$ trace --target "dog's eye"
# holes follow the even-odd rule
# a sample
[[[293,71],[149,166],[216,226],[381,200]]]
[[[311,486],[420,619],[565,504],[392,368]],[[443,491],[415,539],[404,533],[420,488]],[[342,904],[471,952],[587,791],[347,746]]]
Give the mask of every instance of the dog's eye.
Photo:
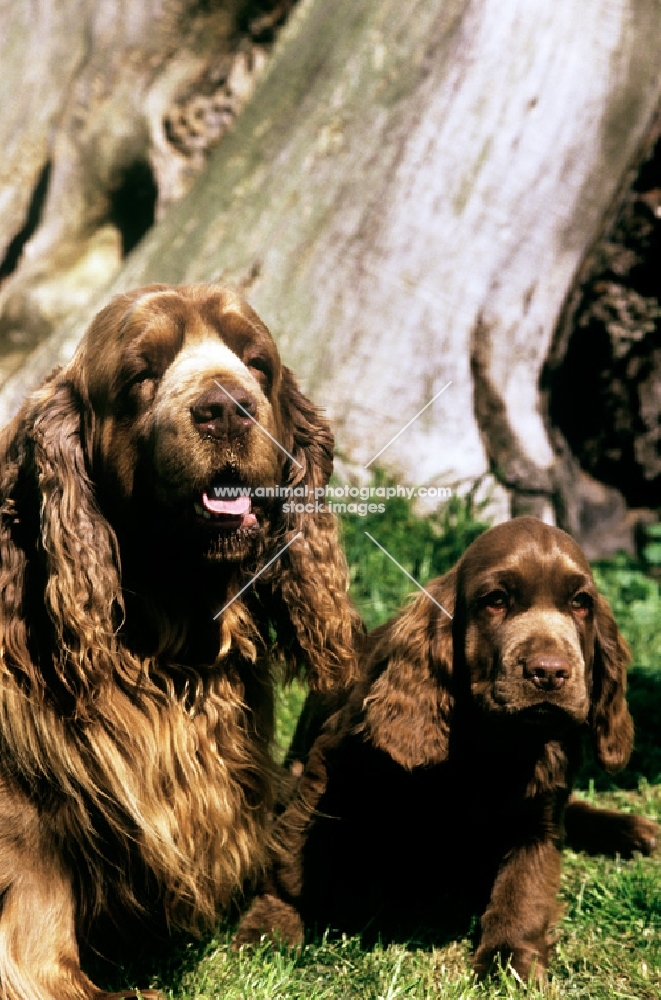
[[[494,614],[502,612],[508,609],[509,605],[509,598],[507,593],[503,590],[495,590],[485,595],[481,602],[482,606],[489,612]]]
[[[156,375],[152,372],[148,370],[140,372],[133,376],[132,376],[127,385],[128,388],[132,388],[133,386],[140,385],[145,382],[156,380]]]
[[[265,359],[261,357],[254,357],[247,360],[246,365],[260,382],[270,381],[271,375],[271,370],[269,362]]]
[[[570,603],[572,610],[581,616],[585,616],[593,608],[593,599],[587,592],[580,592],[575,594]]]
[[[130,378],[126,385],[126,391],[129,392],[137,391],[141,394],[147,390],[151,391],[158,378],[157,374],[148,368],[137,373]]]
[[[139,404],[143,405],[150,402],[154,395],[156,390],[156,384],[159,377],[152,369],[143,369],[127,378],[124,384],[122,395],[126,406],[132,408]]]

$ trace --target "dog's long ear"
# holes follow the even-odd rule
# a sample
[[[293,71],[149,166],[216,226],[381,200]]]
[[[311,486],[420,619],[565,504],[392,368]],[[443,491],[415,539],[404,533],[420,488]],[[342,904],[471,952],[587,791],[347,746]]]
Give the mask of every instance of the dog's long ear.
[[[309,490],[327,485],[333,469],[334,438],[329,424],[320,411],[300,390],[293,374],[287,367],[283,367],[280,397],[286,432],[285,447],[295,461],[289,464],[287,476],[287,486],[295,487],[307,485]]]
[[[453,646],[451,617],[455,604],[456,570],[454,569],[428,586],[429,594],[420,593],[399,616],[376,631],[371,659],[372,664],[385,663],[385,667],[373,683],[365,700],[365,729],[373,744],[388,753],[397,763],[408,769],[442,762],[447,758],[451,719],[454,701],[452,689]]]
[[[283,444],[294,460],[288,463],[286,485],[298,493],[287,498],[283,541],[290,544],[274,568],[273,583],[281,599],[282,610],[292,629],[290,641],[284,636],[289,676],[304,671],[312,687],[321,690],[345,686],[357,677],[355,641],[362,630],[362,623],[348,596],[349,571],[339,539],[336,517],[328,510],[326,498],[319,493],[327,484],[332,471],[334,440],[329,424],[314,405],[301,393],[291,372],[284,367],[281,395],[281,404],[286,435]]]
[[[595,651],[593,667],[590,721],[595,752],[600,763],[608,772],[614,772],[625,766],[629,759],[633,746],[633,724],[626,702],[626,674],[630,656],[626,643],[620,633],[606,600],[599,594],[595,610],[596,628]]]
[[[5,649],[12,648],[13,667],[37,679],[45,670],[52,671],[75,701],[76,711],[83,711],[116,666],[115,629],[122,612],[116,538],[97,506],[87,472],[81,439],[81,408],[70,380],[62,372],[31,396],[10,430],[4,447],[7,464],[3,478],[2,555],[0,620]],[[37,637],[35,648],[30,648],[29,635],[37,630],[40,621],[48,633]]]
[[[28,553],[35,547],[38,528],[38,511],[34,505],[32,511],[28,510],[24,495],[26,491],[22,482],[27,452],[25,407],[2,432],[0,443],[0,649],[3,671],[8,670],[18,673],[27,679],[30,691],[44,683],[30,649],[31,635],[34,625],[28,620],[30,616],[27,573]]]

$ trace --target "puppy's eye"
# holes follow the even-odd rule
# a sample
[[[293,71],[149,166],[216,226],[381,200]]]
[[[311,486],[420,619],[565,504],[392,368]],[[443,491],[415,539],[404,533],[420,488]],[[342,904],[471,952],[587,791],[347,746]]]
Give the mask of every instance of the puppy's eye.
[[[590,594],[583,592],[579,592],[571,599],[570,604],[572,610],[581,617],[586,616],[593,607],[593,600]]]
[[[486,595],[482,599],[481,604],[489,613],[494,614],[502,613],[508,609],[509,605],[509,595],[503,590],[494,590]]]

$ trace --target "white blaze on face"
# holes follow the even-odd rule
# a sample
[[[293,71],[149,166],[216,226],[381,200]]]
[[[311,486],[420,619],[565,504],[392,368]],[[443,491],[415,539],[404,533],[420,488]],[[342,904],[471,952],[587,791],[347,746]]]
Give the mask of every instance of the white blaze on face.
[[[184,407],[189,411],[201,394],[218,385],[228,393],[228,402],[238,386],[251,394],[257,403],[256,422],[272,435],[274,429],[273,410],[259,383],[247,367],[230,348],[216,338],[209,338],[185,348],[179,353],[164,375],[158,390],[154,405],[156,426],[172,421],[173,409]]]
[[[158,396],[166,395],[171,398],[182,392],[193,392],[196,396],[201,390],[201,383],[211,378],[222,386],[224,379],[236,387],[236,383],[256,397],[259,412],[270,410],[270,406],[258,382],[247,367],[235,353],[217,338],[209,338],[183,349],[169,367],[162,380]]]
[[[273,441],[276,429],[273,409],[260,384],[248,368],[234,352],[216,337],[204,337],[183,348],[166,371],[158,388],[153,406],[156,458],[156,465],[162,480],[171,483],[206,480],[206,488],[198,495],[204,516],[237,518],[245,528],[255,520],[244,498],[216,497],[212,490],[214,474],[224,463],[232,462],[250,472],[251,478],[271,482],[277,471],[279,456]],[[232,399],[239,390],[249,393],[256,405],[254,416],[256,426],[246,434],[242,450],[230,441],[221,443],[203,439],[194,425],[191,411],[201,396],[218,386],[228,394],[228,405],[233,406]]]

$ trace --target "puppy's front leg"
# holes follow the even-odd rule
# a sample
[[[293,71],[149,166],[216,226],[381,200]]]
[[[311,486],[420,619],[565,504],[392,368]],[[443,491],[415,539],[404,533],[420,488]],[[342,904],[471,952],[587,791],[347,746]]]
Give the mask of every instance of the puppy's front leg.
[[[630,858],[637,852],[647,855],[652,854],[658,845],[661,831],[657,823],[644,817],[612,810],[596,808],[583,801],[571,799],[566,808],[565,819],[566,842],[573,850],[596,854],[600,853],[612,855],[619,854],[623,857]]]
[[[505,856],[494,883],[489,903],[481,919],[481,938],[473,963],[477,973],[482,976],[488,973],[495,959],[500,957],[504,963],[509,959],[513,968],[525,983],[533,969],[536,979],[543,980],[548,959],[549,932],[557,913],[556,898],[560,883],[561,857],[558,847],[551,840],[540,840],[514,849]]]

